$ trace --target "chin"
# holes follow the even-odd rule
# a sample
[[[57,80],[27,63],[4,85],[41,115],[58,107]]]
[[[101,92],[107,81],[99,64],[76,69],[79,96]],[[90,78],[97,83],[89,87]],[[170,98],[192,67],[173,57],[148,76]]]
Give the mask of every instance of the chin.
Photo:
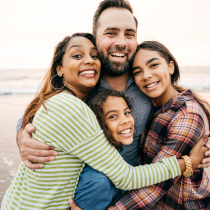
[[[131,140],[122,141],[120,142],[124,145],[129,145],[133,143],[133,137]]]
[[[85,87],[89,88],[93,88],[97,83],[97,81],[93,81],[95,82],[89,82],[84,84]]]

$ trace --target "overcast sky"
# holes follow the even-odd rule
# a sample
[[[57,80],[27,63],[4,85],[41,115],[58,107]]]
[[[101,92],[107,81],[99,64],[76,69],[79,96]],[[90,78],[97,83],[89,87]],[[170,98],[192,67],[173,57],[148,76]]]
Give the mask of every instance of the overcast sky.
[[[48,68],[50,64],[55,45],[66,36],[76,32],[91,32],[92,26],[92,18],[100,0],[41,0],[0,0],[0,69],[41,68]],[[138,42],[146,40],[158,40],[167,46],[177,59],[181,66],[187,66],[192,65],[201,66],[210,66],[210,0],[129,0],[134,10],[134,14],[137,18],[139,22],[138,33]]]

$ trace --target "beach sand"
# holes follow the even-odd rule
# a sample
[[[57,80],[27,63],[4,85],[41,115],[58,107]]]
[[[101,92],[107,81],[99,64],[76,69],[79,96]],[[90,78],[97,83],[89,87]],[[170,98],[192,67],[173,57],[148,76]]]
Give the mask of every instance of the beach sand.
[[[4,96],[0,96],[0,146],[0,200],[0,204],[2,199],[3,195],[10,184],[17,169],[20,163],[19,151],[15,140],[16,136],[16,124],[18,120],[23,114],[26,107],[32,99],[33,99],[34,95],[8,95]],[[204,91],[196,92],[199,94],[206,100],[210,103],[210,90]],[[210,168],[205,169],[210,177]]]

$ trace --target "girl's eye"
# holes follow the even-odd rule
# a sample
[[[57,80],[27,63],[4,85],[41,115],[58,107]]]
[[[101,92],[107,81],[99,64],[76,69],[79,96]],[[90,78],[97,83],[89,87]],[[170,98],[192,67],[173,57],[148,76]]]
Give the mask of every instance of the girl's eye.
[[[131,111],[128,111],[123,114],[127,115],[131,115]]]
[[[134,72],[133,71],[133,76],[135,76],[141,73],[141,71],[139,70]]]
[[[152,63],[151,68],[153,68],[159,65],[160,64],[153,64]]]
[[[108,118],[111,119],[113,119],[117,117],[116,115],[112,115]]]

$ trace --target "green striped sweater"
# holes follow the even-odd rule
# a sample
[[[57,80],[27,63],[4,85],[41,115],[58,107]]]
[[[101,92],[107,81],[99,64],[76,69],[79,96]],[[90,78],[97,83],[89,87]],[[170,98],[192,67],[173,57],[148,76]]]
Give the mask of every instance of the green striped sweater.
[[[111,145],[105,137],[98,123],[94,114],[86,104],[72,95],[66,92],[62,92],[48,99],[45,103],[47,110],[42,106],[35,115],[33,122],[36,129],[33,138],[41,142],[54,146],[58,153],[58,155],[54,161],[45,164],[45,168],[34,170],[26,168],[22,162],[10,186],[4,196],[1,209],[13,210],[22,209],[26,210],[41,209],[65,210],[68,206],[68,200],[71,196],[73,198],[80,174],[83,169],[85,163],[107,175],[116,187],[126,190],[136,189],[157,183],[180,175],[180,171],[178,163],[175,157],[164,159],[155,164],[133,167],[126,163],[115,148]]]

